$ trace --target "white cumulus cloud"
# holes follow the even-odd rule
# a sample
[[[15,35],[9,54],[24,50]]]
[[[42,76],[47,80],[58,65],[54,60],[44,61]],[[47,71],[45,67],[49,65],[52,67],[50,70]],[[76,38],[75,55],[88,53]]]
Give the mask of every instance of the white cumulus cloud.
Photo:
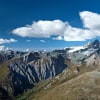
[[[16,42],[18,41],[12,38],[8,39],[6,39],[0,38],[0,44],[10,43],[15,42]]]
[[[27,42],[31,42],[31,40],[26,40]]]
[[[64,40],[67,41],[85,41],[86,39],[90,39],[94,37],[94,35],[91,31],[87,29],[84,29],[71,27],[70,28],[65,30],[64,35]]]
[[[60,20],[46,21],[41,20],[37,22],[33,22],[33,24],[31,25],[27,25],[24,27],[17,28],[12,31],[12,33],[23,37],[51,37],[49,36],[54,35],[63,34],[65,27],[67,27],[68,23],[66,22],[64,22]]]
[[[43,40],[40,40],[40,42],[44,42],[43,43],[47,41]]]
[[[94,33],[94,37],[99,36],[100,36],[100,14],[95,13],[87,11],[82,11],[84,12],[80,12],[80,16],[83,23],[83,25],[84,27],[89,29],[92,33],[93,35]]]
[[[100,31],[100,14],[95,13],[87,11],[84,11],[79,13],[82,20],[83,24],[85,28],[93,29],[96,30],[94,29],[99,29]]]
[[[62,36],[58,36],[54,38],[51,39],[56,40],[63,40],[63,37]]]
[[[100,36],[100,14],[95,13],[88,11],[83,11],[79,13],[79,15],[81,19],[83,24],[83,28],[78,28],[71,26],[66,20],[65,22],[61,20],[51,20],[53,21],[47,20],[40,20],[36,22],[33,22],[32,25],[25,25],[27,26],[17,28],[12,31],[12,33],[23,37],[31,37],[42,38],[40,37],[45,38],[51,38],[49,37],[54,36],[56,37],[51,39],[57,40],[74,41],[86,41],[84,40],[95,38],[96,36]]]

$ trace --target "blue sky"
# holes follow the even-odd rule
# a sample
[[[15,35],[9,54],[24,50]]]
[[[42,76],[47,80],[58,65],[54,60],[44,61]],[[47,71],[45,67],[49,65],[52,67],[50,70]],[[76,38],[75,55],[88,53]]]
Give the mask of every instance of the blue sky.
[[[41,50],[45,49],[50,50],[48,49],[63,48],[68,46],[81,45],[82,45],[86,43],[91,40],[93,40],[97,38],[99,39],[100,33],[99,35],[100,21],[100,0],[0,0],[0,46],[11,48],[18,50],[24,50],[28,49],[33,50]],[[86,19],[91,18],[88,20]],[[58,25],[57,26],[57,27],[54,26]],[[99,21],[96,20],[98,19]]]

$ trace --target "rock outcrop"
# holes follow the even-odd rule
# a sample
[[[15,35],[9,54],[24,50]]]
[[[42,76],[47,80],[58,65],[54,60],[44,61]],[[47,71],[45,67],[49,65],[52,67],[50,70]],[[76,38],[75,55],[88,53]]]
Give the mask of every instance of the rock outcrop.
[[[41,54],[37,52],[32,52],[27,54],[26,54],[21,57],[23,58],[16,60],[18,61],[13,61],[9,66],[10,75],[12,79],[13,86],[15,91],[15,95],[17,95],[19,93],[23,93],[24,90],[28,88],[32,88],[36,83],[42,80],[46,80],[47,79],[52,78],[62,72],[67,66],[65,63],[65,58],[61,55],[59,54],[55,57],[53,57],[49,54]]]

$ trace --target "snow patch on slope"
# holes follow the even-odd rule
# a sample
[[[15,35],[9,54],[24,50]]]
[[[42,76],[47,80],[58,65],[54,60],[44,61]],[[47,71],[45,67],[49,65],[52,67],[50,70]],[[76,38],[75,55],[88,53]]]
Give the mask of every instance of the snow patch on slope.
[[[73,46],[75,47],[70,47],[71,50],[67,51],[70,53],[83,49],[85,49],[85,47],[83,46]]]

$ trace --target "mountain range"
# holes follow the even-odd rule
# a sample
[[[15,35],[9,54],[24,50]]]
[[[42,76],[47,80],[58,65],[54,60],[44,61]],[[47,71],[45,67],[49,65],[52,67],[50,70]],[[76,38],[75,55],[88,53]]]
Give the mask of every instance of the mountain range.
[[[95,41],[87,43],[87,44],[83,46],[67,47],[61,50],[54,50],[50,52],[39,51],[37,52],[33,51],[29,52],[16,51],[10,50],[0,51],[0,100],[99,100],[100,98],[100,85],[99,87],[100,79],[100,44],[99,40],[95,40]]]

